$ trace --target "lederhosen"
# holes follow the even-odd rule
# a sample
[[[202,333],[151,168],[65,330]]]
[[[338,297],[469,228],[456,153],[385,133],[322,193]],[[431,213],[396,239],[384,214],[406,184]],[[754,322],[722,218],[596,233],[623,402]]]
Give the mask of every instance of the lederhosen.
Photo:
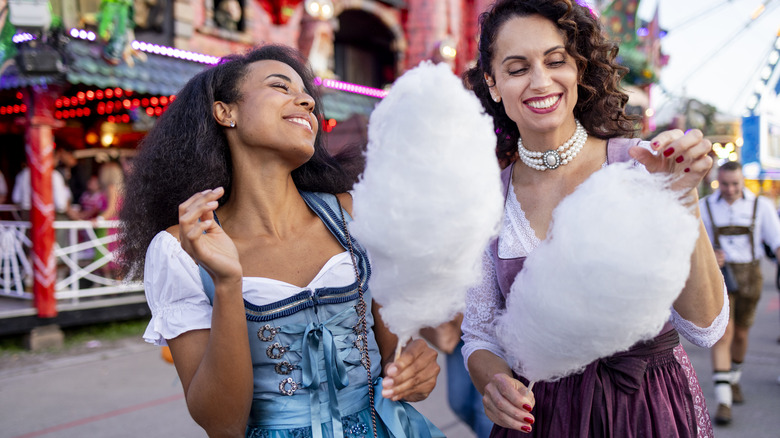
[[[714,244],[721,248],[720,236],[747,236],[750,242],[751,254],[751,261],[746,263],[726,262],[736,284],[736,289],[728,288],[731,313],[731,317],[740,327],[748,327],[752,325],[756,306],[761,294],[763,279],[760,267],[760,260],[755,257],[755,242],[754,238],[758,204],[758,196],[754,201],[750,226],[716,226],[711,210],[709,197],[705,202],[706,209],[712,227]]]

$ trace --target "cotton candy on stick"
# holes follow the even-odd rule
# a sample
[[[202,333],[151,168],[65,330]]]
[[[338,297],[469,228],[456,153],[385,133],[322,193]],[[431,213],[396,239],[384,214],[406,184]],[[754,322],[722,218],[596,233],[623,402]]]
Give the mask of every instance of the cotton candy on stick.
[[[467,288],[479,281],[481,255],[491,237],[497,233],[503,206],[499,169],[495,155],[496,138],[491,118],[485,114],[479,101],[444,64],[434,65],[427,62],[407,72],[395,82],[389,93],[377,106],[370,117],[365,171],[354,189],[354,221],[350,228],[356,238],[369,252],[372,265],[371,291],[374,298],[382,306],[381,315],[389,330],[399,337],[399,348],[422,327],[435,326],[450,320],[465,307],[465,293]]]
[[[498,339],[505,351],[511,367],[533,382],[556,379],[580,372],[592,361],[626,350],[637,342],[655,337],[670,317],[670,308],[684,286],[689,273],[691,256],[698,234],[698,221],[679,201],[680,194],[669,190],[667,177],[651,174],[625,163],[612,165],[595,173],[562,202],[553,212],[553,220],[547,238],[530,254],[512,286],[505,313],[498,318],[496,329]]]

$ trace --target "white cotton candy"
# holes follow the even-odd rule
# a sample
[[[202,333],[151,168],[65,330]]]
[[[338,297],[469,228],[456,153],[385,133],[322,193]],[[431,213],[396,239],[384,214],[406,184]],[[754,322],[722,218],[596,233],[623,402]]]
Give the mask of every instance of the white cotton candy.
[[[530,254],[512,286],[505,313],[498,318],[496,331],[511,366],[531,381],[552,380],[579,372],[592,361],[626,350],[638,341],[650,339],[658,334],[670,315],[670,308],[684,286],[690,270],[690,259],[698,234],[698,221],[679,201],[679,195],[668,189],[668,179],[624,163],[609,166],[592,175],[554,210],[552,224],[547,238]]]
[[[499,168],[495,155],[496,138],[491,118],[485,114],[479,101],[444,64],[435,65],[426,62],[407,72],[396,81],[388,95],[377,106],[370,117],[365,171],[354,189],[354,221],[350,228],[358,241],[368,250],[372,265],[371,291],[374,298],[382,306],[381,315],[388,328],[403,341],[425,326],[435,326],[451,319],[465,307],[465,291],[480,280],[480,257],[491,237],[497,234],[503,206]]]

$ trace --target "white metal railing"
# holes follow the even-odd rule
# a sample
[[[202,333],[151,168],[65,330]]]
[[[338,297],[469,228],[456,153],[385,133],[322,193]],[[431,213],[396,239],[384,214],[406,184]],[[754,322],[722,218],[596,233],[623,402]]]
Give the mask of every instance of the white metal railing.
[[[115,277],[114,252],[108,249],[117,241],[116,229],[119,225],[119,221],[103,221],[96,223],[89,221],[53,221],[57,241],[54,245],[54,255],[56,259],[57,275],[55,286],[55,300],[69,300],[76,305],[81,298],[126,294],[136,294],[143,289],[141,282],[127,282]],[[32,243],[29,237],[30,223],[25,221],[0,221],[0,296],[32,299],[33,272],[30,257]],[[107,229],[106,234],[100,238],[95,229]]]

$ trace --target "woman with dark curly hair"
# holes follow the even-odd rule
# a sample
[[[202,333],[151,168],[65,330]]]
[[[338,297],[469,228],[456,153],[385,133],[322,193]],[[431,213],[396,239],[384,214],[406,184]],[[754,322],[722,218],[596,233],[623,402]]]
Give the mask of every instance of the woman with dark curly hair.
[[[152,319],[143,337],[149,342],[169,346],[193,419],[212,436],[283,437],[351,437],[355,436],[436,437],[442,433],[402,399],[416,401],[426,398],[433,388],[439,371],[434,350],[421,340],[411,342],[397,359],[391,362],[397,340],[381,322],[367,286],[371,268],[365,251],[348,233],[351,179],[323,148],[319,126],[323,115],[312,75],[300,54],[289,47],[270,45],[227,58],[191,79],[142,143],[127,183],[122,219],[122,259],[131,278],[142,276]]]
[[[633,160],[650,172],[664,172],[674,177],[673,189],[689,194],[682,201],[698,214],[696,188],[711,167],[710,145],[696,129],[684,135],[679,131],[664,132],[648,143],[631,138],[635,121],[624,112],[627,98],[618,85],[625,70],[616,63],[617,45],[606,40],[597,19],[586,8],[568,0],[499,0],[480,17],[479,60],[464,77],[494,121],[498,136],[497,155],[507,166],[501,174],[506,190],[504,223],[497,239],[492,242],[483,259],[484,281],[469,291],[463,327],[465,345],[462,350],[473,381],[482,394],[486,412],[495,425],[491,436],[502,437],[530,433],[536,436],[572,437],[711,436],[712,430],[697,378],[679,341],[678,331],[699,345],[710,346],[723,334],[728,317],[728,306],[724,306],[724,286],[707,237],[702,227],[692,258],[689,280],[671,310],[671,319],[655,339],[587,365],[584,372],[549,382],[536,382],[532,392],[525,386],[530,383],[511,369],[496,338],[494,320],[504,307],[508,293],[527,256],[545,239],[556,206],[590,175],[611,163]],[[560,339],[560,348],[566,350],[567,339]]]

